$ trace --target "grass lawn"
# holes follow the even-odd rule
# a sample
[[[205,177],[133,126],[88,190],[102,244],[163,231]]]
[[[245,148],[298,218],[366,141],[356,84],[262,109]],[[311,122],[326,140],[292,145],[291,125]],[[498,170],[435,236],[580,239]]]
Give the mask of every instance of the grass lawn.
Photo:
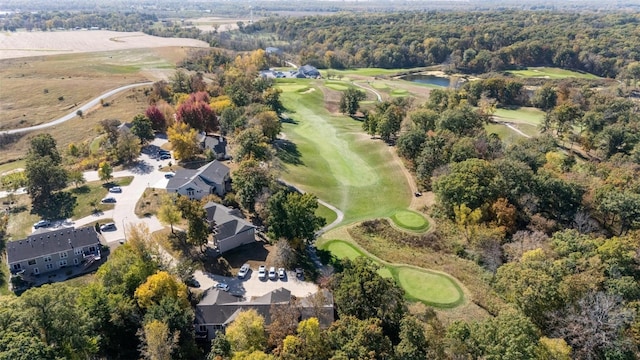
[[[167,192],[163,189],[147,188],[144,192],[140,199],[136,202],[135,214],[139,217],[144,217],[149,216],[156,215],[158,210],[162,204],[162,198]]]
[[[395,213],[391,218],[395,225],[401,228],[414,231],[425,231],[429,229],[430,225],[428,221],[425,217],[418,213],[412,211],[406,210],[400,210]]]
[[[101,204],[100,200],[108,195],[108,187],[112,185],[107,186],[101,181],[92,181],[94,182],[89,182],[77,188],[73,187],[68,189],[76,198],[76,206],[73,215],[73,219],[79,219],[93,214],[95,210],[102,211],[113,209],[114,205],[112,204]],[[129,185],[133,181],[133,176],[128,176],[111,180],[110,184],[121,186]],[[91,203],[92,201],[96,201],[96,206],[94,207]]]
[[[0,166],[0,174],[20,168],[25,168],[26,164],[26,160],[19,160],[17,161],[13,161],[5,163],[1,165]]]
[[[537,126],[543,122],[545,114],[543,111],[536,108],[528,107],[522,107],[517,109],[497,109],[494,115],[498,117],[502,120],[517,123],[524,123],[532,125]]]
[[[378,272],[381,276],[394,279],[406,292],[405,296],[412,301],[419,301],[431,306],[442,308],[451,308],[460,305],[464,300],[464,295],[458,284],[449,277],[443,274],[420,269],[408,266],[402,266],[384,265],[376,259],[372,259],[374,263],[381,267]],[[327,250],[340,259],[346,258],[351,259],[367,255],[354,245],[346,241],[340,240],[329,240],[321,244],[321,248]]]
[[[361,122],[344,116],[330,114],[326,109],[322,90],[302,94],[290,91],[277,85],[283,89],[281,98],[292,122],[283,124],[283,131],[288,139],[295,144],[300,155],[298,161],[286,163],[282,176],[288,182],[292,183],[341,209],[345,214],[345,223],[376,217],[389,217],[399,210],[406,209],[410,203],[411,191],[399,164],[391,157],[388,145],[377,139],[373,140],[361,130]]]
[[[442,308],[452,308],[461,304],[464,300],[464,296],[462,291],[458,284],[446,275],[438,273],[430,272],[407,266],[399,266],[391,269],[393,276],[399,283],[406,293],[406,297],[415,301],[419,301],[432,306]]]
[[[350,86],[346,83],[340,82],[326,81],[324,85],[325,86],[328,88],[338,91],[344,91],[348,89],[349,87]]]
[[[337,219],[337,214],[332,210],[326,207],[321,204],[319,204],[318,208],[315,213],[315,215],[324,218],[326,221],[326,225],[330,224]]]
[[[573,71],[559,68],[547,67],[531,67],[524,70],[510,70],[505,72],[510,73],[516,76],[527,78],[538,78],[561,79],[570,78],[593,79],[600,79],[600,77],[589,73]]]
[[[378,81],[374,81],[370,83],[371,87],[375,88],[373,89],[384,90],[389,89],[389,87],[386,83]]]
[[[391,91],[391,95],[396,97],[400,97],[409,95],[409,94],[408,90],[404,89],[394,89]]]

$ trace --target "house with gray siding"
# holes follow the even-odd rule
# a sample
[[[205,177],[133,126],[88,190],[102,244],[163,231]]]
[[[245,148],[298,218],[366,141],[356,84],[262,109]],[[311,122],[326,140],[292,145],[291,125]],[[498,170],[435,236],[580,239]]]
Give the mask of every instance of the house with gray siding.
[[[187,197],[191,199],[199,200],[209,194],[216,194],[221,197],[231,190],[231,181],[229,168],[221,162],[215,160],[195,170],[187,169],[177,170],[174,175],[169,181],[166,188],[168,193],[176,193]]]
[[[281,287],[261,296],[251,298],[247,301],[215,288],[208,289],[201,301],[196,305],[195,318],[195,327],[196,337],[203,340],[211,341],[218,331],[224,333],[228,325],[234,321],[240,312],[252,309],[256,310],[264,319],[267,327],[271,324],[271,313],[276,307],[295,308],[299,311],[299,321],[314,317],[318,319],[322,328],[326,328],[335,320],[333,295],[329,291],[324,289],[315,294],[311,294],[303,298],[295,298],[288,289]]]
[[[13,275],[20,274],[29,277],[34,277],[67,267],[84,265],[100,260],[100,240],[93,226],[78,228],[64,228],[51,231],[40,229],[30,235],[25,239],[7,242],[6,247],[7,260],[10,271]]]
[[[204,207],[206,214],[206,219],[213,234],[214,244],[221,253],[231,250],[239,246],[255,242],[255,226],[243,218],[241,212],[236,209],[231,209],[220,204],[209,202]]]

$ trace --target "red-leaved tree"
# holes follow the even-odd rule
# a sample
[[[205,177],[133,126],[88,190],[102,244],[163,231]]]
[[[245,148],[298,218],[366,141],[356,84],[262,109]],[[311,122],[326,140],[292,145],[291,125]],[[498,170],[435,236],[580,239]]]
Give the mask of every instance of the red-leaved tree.
[[[165,131],[167,127],[165,115],[163,113],[156,105],[150,105],[145,112],[145,116],[151,121],[153,130],[158,131]]]
[[[199,131],[208,131],[206,132],[216,131],[219,127],[219,122],[217,116],[208,104],[209,98],[208,94],[205,92],[198,92],[196,93],[192,93],[187,100],[178,107],[176,114],[178,121],[186,123],[191,127]]]

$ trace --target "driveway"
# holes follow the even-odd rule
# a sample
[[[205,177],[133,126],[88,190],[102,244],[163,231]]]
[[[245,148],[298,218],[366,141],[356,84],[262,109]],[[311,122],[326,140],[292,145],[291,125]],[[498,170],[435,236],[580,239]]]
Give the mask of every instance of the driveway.
[[[236,277],[228,277],[207,273],[197,270],[194,273],[194,277],[200,285],[200,290],[205,290],[210,288],[221,282],[229,285],[229,293],[244,297],[247,301],[254,297],[264,295],[281,287],[288,289],[295,297],[304,297],[316,293],[319,289],[316,284],[298,279],[293,271],[287,271],[287,276],[285,279],[269,280],[262,280],[258,279],[258,270],[253,268],[243,280]]]
[[[110,193],[109,196],[115,197],[116,201],[114,208],[103,213],[92,215],[73,221],[73,226],[78,227],[95,223],[97,220],[105,218],[112,218],[117,228],[115,231],[107,231],[102,233],[107,243],[119,242],[125,239],[126,229],[138,223],[145,223],[151,232],[160,230],[164,227],[156,217],[151,217],[139,218],[135,213],[135,207],[137,202],[141,197],[147,188],[165,188],[168,180],[164,178],[165,172],[158,171],[158,165],[167,166],[169,162],[175,163],[175,159],[165,160],[158,160],[151,157],[150,154],[142,153],[139,158],[138,165],[132,168],[125,170],[112,173],[113,178],[128,176],[135,177],[129,186],[122,186],[122,193]],[[93,181],[100,180],[97,171],[84,172],[86,181]],[[166,143],[167,139],[156,138],[151,144],[159,147]]]

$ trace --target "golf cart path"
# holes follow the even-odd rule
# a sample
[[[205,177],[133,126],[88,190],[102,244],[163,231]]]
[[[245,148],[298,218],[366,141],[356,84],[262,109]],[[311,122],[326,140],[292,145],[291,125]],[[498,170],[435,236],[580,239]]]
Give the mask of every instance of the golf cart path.
[[[0,135],[4,135],[17,134],[36,130],[40,130],[55,126],[65,122],[77,116],[78,111],[86,112],[93,107],[99,104],[101,99],[104,99],[123,91],[140,86],[145,86],[153,84],[153,82],[145,82],[141,83],[137,83],[123,86],[106,92],[93,99],[66,115],[52,121],[46,123],[28,127],[4,131],[0,132]]]
[[[380,93],[375,90],[371,88],[360,84],[354,81],[352,81],[352,84],[356,86],[366,90],[372,92],[376,95],[377,99],[378,102],[382,102],[382,98]]]

